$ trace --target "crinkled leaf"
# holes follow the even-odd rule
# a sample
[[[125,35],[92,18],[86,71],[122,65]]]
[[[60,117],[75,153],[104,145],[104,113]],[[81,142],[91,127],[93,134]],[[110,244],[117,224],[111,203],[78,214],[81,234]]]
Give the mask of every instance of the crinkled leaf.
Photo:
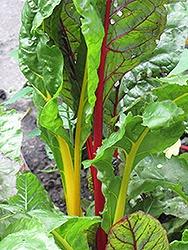
[[[0,242],[0,249],[8,250],[12,249],[13,250],[21,250],[19,249],[29,250],[33,249],[34,250],[57,250],[59,249],[55,243],[53,238],[52,237],[48,237],[47,233],[41,230],[42,229],[38,230],[34,229],[32,230],[23,230],[9,235]]]
[[[174,198],[174,193],[170,190],[159,187],[157,187],[152,192],[141,194],[133,199],[129,200],[129,201],[127,204],[128,208],[127,209],[127,213],[129,214],[140,210],[151,215],[156,218],[160,218],[158,217],[164,212],[164,208],[167,204],[167,202],[173,198]],[[133,174],[134,176],[134,172],[133,170]]]
[[[116,250],[125,249],[129,250],[136,249],[140,250],[143,249],[148,250],[152,249],[157,250],[169,250],[169,245],[165,230],[163,228],[158,221],[151,216],[142,212],[137,212],[126,217],[112,227],[109,234],[108,239],[107,250],[116,249]]]
[[[35,175],[29,172],[28,172],[21,174],[17,177],[17,181],[16,185],[17,189],[17,194],[9,199],[8,202],[11,205],[15,205],[20,208],[24,211],[27,212],[31,210],[38,209],[51,209],[52,205],[48,197],[47,193],[42,186],[40,182]]]
[[[20,34],[19,56],[20,66],[23,73],[30,83],[36,87],[42,94],[47,96],[47,90],[52,94],[56,92],[59,84],[63,83],[60,76],[60,72],[62,69],[62,64],[63,58],[60,51],[57,47],[53,46],[48,46],[47,43],[49,39],[40,28],[39,32],[39,28],[45,18],[47,18],[52,14],[53,10],[60,2],[60,0],[53,1],[49,1],[45,3],[40,1],[35,1],[26,1],[24,7],[22,14],[22,24]],[[45,86],[45,79],[48,82],[53,80],[53,84]],[[59,75],[53,75],[57,73]]]
[[[176,104],[169,100],[170,101],[164,100],[166,101],[159,102],[155,102],[151,104],[147,107],[146,108],[143,114],[143,124],[144,126],[148,126],[151,129],[157,129],[161,128],[168,127],[176,121],[178,121],[179,117],[184,114],[184,111],[176,105]]]
[[[85,52],[84,51],[85,49],[79,44],[82,44],[81,39],[80,24],[80,16],[77,12],[74,5],[72,1],[68,0],[62,2],[59,6],[55,8],[53,14],[45,21],[45,25],[47,28],[46,32],[48,33],[50,37],[53,41],[59,48],[64,57],[65,63],[64,67],[63,76],[64,83],[63,83],[61,95],[63,96],[63,101],[76,113],[78,106],[81,87],[84,67]],[[82,61],[79,60],[79,46],[82,50]]]
[[[133,175],[129,185],[129,197],[135,197],[141,193],[153,191],[157,186],[165,187],[169,188],[179,195],[188,204],[188,195],[187,178],[188,174],[187,161],[183,159],[179,159],[174,157],[170,159],[170,160],[163,156],[148,156],[138,164],[134,170],[134,175]]]
[[[165,214],[169,214],[175,216],[179,218],[188,220],[188,204],[183,201],[180,197],[174,197],[174,198],[167,200],[164,202],[163,210]]]
[[[145,99],[146,94],[144,94],[160,84],[153,79],[158,76],[158,78],[166,76],[175,66],[178,63],[180,55],[184,49],[185,40],[187,37],[187,24],[188,20],[187,9],[187,0],[186,0],[184,5],[180,0],[174,3],[168,4],[167,9],[168,10],[167,23],[165,30],[161,37],[156,49],[154,51],[149,57],[148,55],[147,61],[141,64],[133,70],[125,75],[122,81],[120,90],[119,99],[121,101],[121,105],[127,108],[131,106],[141,98]]]
[[[108,50],[105,69],[105,95],[108,95],[115,82],[121,78],[124,74],[132,69],[136,66],[148,56],[156,46],[156,41],[159,37],[163,30],[166,22],[166,11],[163,5],[168,1],[156,1],[132,1],[126,2],[120,1],[115,4],[112,3],[111,5],[109,21],[110,22],[107,39],[107,44],[106,46]]]
[[[64,27],[67,32],[66,34],[68,39],[66,39],[70,42],[70,46],[72,51],[72,55],[74,59],[77,58],[78,51],[80,44],[81,39],[80,30],[80,24],[81,24],[80,20],[80,16],[78,12],[77,12],[74,4],[73,1],[67,0],[65,1],[64,1],[61,12],[61,16],[62,22]]]

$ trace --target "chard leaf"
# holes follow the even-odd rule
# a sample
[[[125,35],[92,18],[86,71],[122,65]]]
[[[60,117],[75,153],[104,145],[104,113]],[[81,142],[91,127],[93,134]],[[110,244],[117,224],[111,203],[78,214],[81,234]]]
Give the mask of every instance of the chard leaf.
[[[168,1],[157,1],[159,2],[153,1],[129,1],[125,3],[124,1],[118,1],[116,5],[111,2],[110,13],[108,17],[109,27],[107,35],[107,41],[106,46],[108,51],[107,53],[105,69],[105,96],[108,95],[116,81],[121,79],[124,74],[132,69],[145,59],[153,50],[156,46],[156,41],[160,36],[165,26],[166,22],[166,10],[163,5]]]
[[[176,105],[183,109],[186,114],[187,114],[188,110],[188,86],[184,85],[182,86],[178,84],[166,84],[162,86],[153,90],[154,95],[157,96],[158,100],[158,101],[171,100],[176,103]]]
[[[106,200],[105,207],[103,212],[103,216],[102,227],[107,233],[109,229],[113,222],[116,205],[117,200],[119,192],[121,177],[115,176],[113,167],[112,162],[112,156],[115,149],[119,148],[120,151],[126,152],[126,160],[131,154],[132,159],[131,163],[133,168],[137,163],[149,154],[161,152],[166,148],[174,143],[180,137],[184,130],[184,126],[179,122],[175,123],[169,127],[158,130],[150,130],[142,125],[142,117],[134,117],[130,114],[127,116],[122,118],[122,121],[120,121],[120,127],[118,131],[110,135],[110,137],[103,142],[102,146],[98,150],[95,159],[88,161],[83,162],[84,166],[88,167],[93,164],[97,169],[99,173],[98,176],[102,183],[102,190]]]
[[[52,45],[51,47],[46,44],[50,40],[39,27],[46,17],[47,18],[52,14],[53,10],[60,2],[61,0],[49,1],[45,4],[39,1],[35,1],[26,1],[24,7],[22,14],[22,24],[20,34],[19,56],[20,66],[23,73],[28,80],[38,91],[38,93],[42,93],[43,95],[47,96],[45,87],[44,78],[47,79],[52,80],[52,76],[55,83],[57,83],[56,77],[52,73],[50,76],[50,72],[58,73],[58,68],[62,69],[61,68],[60,57],[62,61],[61,53],[58,48]],[[51,84],[51,86],[47,86],[47,89],[51,95],[56,91],[58,86],[55,84]],[[45,52],[43,57],[41,52]],[[59,76],[57,78],[59,81]],[[60,80],[60,85],[62,82]],[[45,61],[43,60],[48,59]]]
[[[73,1],[68,0],[64,1],[64,2],[62,6],[61,15],[61,19],[64,27],[65,27],[67,39],[69,41],[72,52],[73,59],[76,59],[78,55],[78,52],[81,40],[80,27],[81,22],[80,21],[80,16],[78,12],[77,12]]]
[[[110,231],[108,239],[107,250],[115,249],[119,250],[122,249],[134,249],[143,250],[141,249],[167,250],[169,249],[169,245],[165,230],[163,228],[158,221],[151,216],[142,212],[137,212],[126,217],[112,227]]]
[[[91,120],[95,104],[96,97],[95,94],[98,84],[99,80],[98,75],[98,70],[100,62],[101,51],[102,41],[103,43],[104,32],[102,22],[99,16],[95,5],[93,1],[73,0],[75,6],[77,11],[81,17],[81,30],[84,37],[87,48],[87,53],[86,57],[84,74],[82,86],[82,90],[83,92],[81,98],[83,98],[83,107],[81,111],[83,116],[81,118],[82,122],[81,145],[82,147],[90,133],[91,127]]]
[[[64,240],[71,248],[69,249],[84,250],[89,250],[88,240],[87,237],[89,233],[94,230],[95,231],[97,227],[97,225],[100,221],[100,218],[96,217],[69,217],[68,221],[61,226],[57,230],[53,231],[53,234],[59,244],[58,237],[59,236],[64,239]]]
[[[9,199],[8,202],[10,205],[14,205],[23,210],[21,211],[27,212],[34,209],[48,209],[50,210],[52,208],[52,204],[49,200],[47,193],[42,186],[36,176],[29,172],[28,172],[21,174],[17,177],[17,181],[16,185],[17,189],[17,194]]]
[[[188,174],[187,161],[184,159],[179,159],[174,157],[169,160],[163,156],[148,156],[138,164],[134,170],[134,175],[133,175],[129,185],[129,197],[135,197],[141,193],[148,192],[152,191],[158,186],[169,188],[179,195],[183,199],[186,204],[188,203],[188,195],[187,178]]]
[[[187,204],[179,197],[174,197],[174,198],[166,200],[164,203],[163,208],[164,213],[168,215],[169,214],[175,216],[179,218],[188,220],[188,204]]]
[[[69,145],[71,148],[71,139],[68,133],[64,128],[63,125],[63,121],[60,116],[58,108],[58,102],[56,94],[55,96],[48,101],[44,106],[40,114],[39,118],[39,122],[41,126],[47,130],[46,132],[48,135],[48,130],[50,134],[51,132],[51,137],[58,135],[63,137]],[[57,94],[58,96],[58,93]]]
[[[127,73],[123,78],[121,84],[119,96],[119,100],[121,100],[121,106],[119,104],[119,109],[122,106],[128,108],[139,101],[143,99],[143,103],[140,108],[142,108],[144,101],[146,97],[146,92],[148,92],[161,83],[156,82],[154,78],[157,77],[162,81],[168,78],[168,82],[169,80],[175,81],[170,77],[160,78],[169,74],[171,70],[175,67],[179,60],[180,56],[184,49],[185,41],[187,37],[187,24],[188,20],[187,9],[188,11],[187,5],[188,1],[185,0],[185,4],[179,1],[166,5],[168,13],[167,20],[167,24],[163,34],[161,35],[160,39],[156,48],[152,54],[148,55],[147,62],[142,63],[130,72]],[[187,78],[183,80],[176,76],[176,81],[182,82],[183,81],[185,82]]]
[[[169,127],[173,122],[178,120],[180,116],[184,114],[184,112],[181,108],[177,107],[177,105],[171,101],[165,100],[166,101],[159,102],[155,102],[150,105],[147,107],[146,108],[143,114],[143,124],[144,126],[148,126],[151,129],[157,129],[165,127]]]
[[[181,74],[186,73],[184,72],[188,70],[188,49],[186,48],[181,55],[180,61],[179,62],[174,69],[170,72],[169,76]]]
[[[85,65],[84,61],[85,59],[85,49],[82,45],[80,27],[80,16],[77,12],[74,5],[72,1],[67,0],[62,2],[59,6],[57,6],[53,13],[49,18],[45,20],[45,24],[47,28],[46,32],[48,33],[50,37],[53,41],[59,48],[64,57],[65,63],[64,69],[63,76],[64,83],[63,83],[61,95],[63,96],[63,100],[76,114],[78,107],[80,94],[83,74],[84,69]],[[80,46],[82,50],[81,53],[81,62],[79,59],[79,50]]]
[[[181,249],[182,250],[186,250],[188,246],[188,231],[187,229],[183,232],[182,239],[181,241],[174,240],[176,241],[171,242],[170,246],[170,250],[177,250]]]
[[[22,249],[26,250],[30,250],[32,246],[32,249],[34,250],[39,250],[37,249],[44,250],[49,250],[54,249],[52,250],[57,250],[59,249],[55,243],[53,238],[52,237],[48,237],[47,233],[41,230],[37,229],[38,230],[35,229],[31,230],[23,230],[9,235],[0,242],[0,248],[6,250],[10,250],[10,249],[14,250],[18,250]]]

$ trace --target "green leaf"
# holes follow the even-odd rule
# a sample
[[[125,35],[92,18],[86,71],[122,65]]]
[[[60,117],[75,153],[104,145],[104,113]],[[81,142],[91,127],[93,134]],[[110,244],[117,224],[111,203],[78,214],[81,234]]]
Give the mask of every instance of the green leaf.
[[[188,229],[187,229],[183,232],[182,239],[184,241],[188,241]]]
[[[32,219],[28,217],[24,217],[22,218],[17,220],[12,223],[8,226],[4,232],[3,237],[4,238],[6,237],[10,234],[22,231],[23,230],[38,230],[40,231],[41,229],[45,230],[45,229],[41,223],[36,219],[32,218]]]
[[[53,234],[59,244],[61,241],[62,237],[66,244],[73,247],[69,249],[84,250],[89,250],[88,242],[87,237],[89,232],[91,233],[92,230],[96,230],[96,227],[100,221],[100,217],[69,217],[69,220],[58,229],[53,232]]]
[[[19,249],[29,250],[33,249],[34,250],[57,250],[59,249],[55,243],[53,238],[52,237],[48,237],[47,233],[41,230],[38,230],[34,229],[32,230],[23,230],[9,235],[0,242],[0,249],[7,250],[11,250],[9,249],[16,250],[21,250]]]
[[[170,101],[166,100],[165,101],[153,103],[146,107],[146,108],[143,114],[143,124],[144,126],[148,126],[151,129],[157,129],[161,128],[168,127],[176,121],[178,120],[179,116],[183,115],[184,113],[184,111],[180,108],[178,108],[176,104],[169,100]]]
[[[44,231],[44,230],[49,233],[52,232],[57,242],[63,249],[67,245],[73,248],[69,249],[89,249],[87,241],[87,237],[89,233],[96,230],[97,227],[100,222],[100,217],[80,217],[66,216],[58,210],[52,210],[34,209],[27,212],[26,214],[28,217],[17,221],[9,225],[5,231],[6,233],[10,232],[11,233],[22,230],[28,230],[32,229],[32,225],[36,225],[33,228]]]
[[[169,214],[175,216],[179,218],[188,220],[188,204],[183,201],[180,197],[175,197],[171,199],[165,201],[164,204],[163,210],[165,214]]]
[[[2,238],[4,234],[7,227],[12,223],[18,219],[20,219],[20,217],[18,215],[19,211],[20,212],[18,208],[17,207],[13,207],[9,205],[1,204],[0,205],[0,239]]]
[[[28,172],[21,174],[17,177],[17,181],[16,185],[17,189],[17,194],[9,199],[8,202],[11,205],[15,205],[20,208],[25,212],[36,209],[49,209],[49,211],[52,207],[52,205],[49,199],[47,193],[44,189],[39,181],[35,175],[29,172]]]
[[[18,113],[14,110],[6,110],[1,107],[0,108],[0,113],[1,117],[0,122],[0,151],[3,155],[11,160],[15,161],[20,163],[20,152],[22,140],[21,123],[21,119],[23,118],[23,114],[19,113]]]
[[[28,212],[28,214],[34,218],[40,221],[45,227],[45,228],[48,232],[52,232],[55,229],[66,223],[70,218],[71,217],[66,216],[61,212],[54,210],[51,211],[49,210],[35,209]]]
[[[174,197],[174,193],[170,190],[159,187],[157,187],[152,192],[141,194],[138,196],[130,200],[127,205],[128,206],[127,213],[129,214],[140,210],[151,215],[156,218],[160,218],[158,217],[164,212],[165,214],[164,207],[168,204],[166,203]],[[133,170],[133,174],[134,176],[134,172]]]
[[[177,84],[166,84],[162,86],[153,90],[154,95],[157,96],[158,100],[158,101],[171,100],[179,107],[183,109],[186,114],[187,114],[188,110],[188,86],[185,85],[181,86]]]
[[[152,52],[157,45],[160,36],[166,23],[165,24],[166,15],[164,7],[163,8],[164,1],[155,1],[145,2],[135,1],[127,4],[125,8],[117,6],[114,7],[112,18],[112,24],[110,28],[111,33],[109,37],[113,34],[114,38],[118,38],[114,42],[112,50],[107,58],[108,62],[107,61],[106,73],[107,77],[104,79],[108,82],[105,86],[105,122],[110,126],[109,122],[114,115],[114,111],[116,108],[117,112],[124,107],[128,108],[140,97],[146,98],[145,92],[150,90],[155,86],[160,84],[146,79],[150,72],[148,63],[141,63],[144,61],[149,59],[154,56],[155,58],[155,52]],[[121,79],[122,77],[121,83],[119,88],[116,87],[116,81]],[[156,29],[155,30],[155,34],[152,38],[152,29]],[[155,28],[158,22],[161,28],[162,29]],[[142,103],[138,109],[142,109],[144,104]],[[143,9],[143,14],[138,10]],[[125,29],[125,36],[122,35],[124,30]],[[117,31],[116,28],[116,18],[117,19]],[[108,78],[108,71],[111,71]],[[121,29],[119,28],[119,22],[121,25]],[[152,18],[152,26],[150,22]],[[148,32],[144,32],[146,28]],[[140,64],[142,66],[135,67]],[[126,77],[123,77],[124,73]],[[128,14],[132,13],[132,15]],[[109,42],[110,44],[110,37]]]
[[[170,250],[177,250],[181,249],[182,250],[186,250],[188,247],[188,231],[187,229],[183,232],[182,239],[181,241],[176,241],[178,240],[173,241],[170,245]]]
[[[178,63],[174,69],[170,72],[169,76],[181,74],[188,70],[188,49],[185,49],[181,55],[179,63]]]
[[[38,61],[40,65],[41,69],[41,74],[43,82],[43,87],[44,85],[45,90],[49,92],[51,96],[55,95],[62,84],[63,82],[63,75],[62,77],[64,62],[63,57],[59,49],[54,45],[50,47],[42,40],[38,43],[37,50]]]
[[[130,72],[127,73],[122,80],[120,89],[119,100],[121,100],[121,106],[128,108],[136,103],[141,99],[145,100],[146,96],[146,92],[150,92],[153,88],[160,84],[153,78],[160,78],[161,81],[164,81],[163,77],[169,74],[171,70],[175,67],[179,60],[180,56],[184,49],[185,41],[187,37],[187,25],[188,19],[187,10],[188,12],[187,4],[187,0],[185,4],[180,1],[173,3],[168,4],[167,7],[168,14],[167,19],[167,24],[165,28],[164,32],[160,38],[159,42],[156,49],[147,57],[147,61],[142,63]],[[175,79],[182,82],[182,79]],[[142,104],[140,108],[142,108]]]
[[[23,9],[22,16],[22,24],[20,34],[19,56],[20,66],[23,73],[28,80],[38,91],[37,93],[41,93],[42,95],[47,96],[47,89],[52,96],[56,92],[58,88],[57,84],[61,84],[63,82],[60,78],[60,72],[62,69],[62,64],[63,58],[59,49],[52,45],[51,47],[47,45],[49,39],[40,27],[45,18],[47,18],[52,14],[53,10],[60,2],[60,0],[50,1],[47,2],[35,1],[26,1]],[[55,81],[50,86],[46,86],[44,80],[51,81]]]
[[[121,177],[115,176],[113,167],[112,162],[112,156],[115,149],[119,147],[119,152],[124,152],[126,159],[131,159],[129,164],[132,164],[132,169],[141,160],[149,154],[161,152],[166,148],[176,142],[177,140],[182,134],[184,130],[184,126],[180,122],[174,124],[167,128],[163,128],[159,130],[154,130],[150,131],[149,128],[143,126],[141,117],[134,117],[129,114],[129,115],[120,119],[120,127],[118,132],[111,134],[109,138],[103,141],[102,147],[98,149],[95,159],[88,161],[83,162],[86,168],[92,165],[96,166],[99,173],[98,176],[102,183],[102,190],[106,200],[105,207],[103,212],[103,216],[102,227],[107,233],[109,229],[113,222],[116,205],[120,187]]]
[[[168,1],[157,1],[159,2],[153,1],[132,1],[125,4],[122,2],[111,6],[110,18],[110,23],[107,40],[107,44],[106,46],[109,50],[107,55],[105,73],[105,96],[108,95],[113,86],[116,81],[121,79],[123,75],[132,69],[144,60],[149,56],[156,46],[156,41],[160,36],[165,26],[166,22],[166,10],[163,5]],[[143,11],[139,11],[142,9]]]
[[[187,220],[178,218],[177,217],[173,218],[173,217],[167,222],[163,223],[163,225],[168,233],[168,237],[169,241],[170,242],[177,238],[177,237],[180,238],[182,233],[187,227],[188,223],[187,224]]]
[[[112,227],[109,234],[108,239],[107,250],[115,249],[119,250],[122,249],[136,249],[140,250],[143,249],[148,250],[152,249],[157,250],[168,250],[169,246],[165,230],[163,228],[158,221],[149,215],[141,212],[137,212],[126,217]]]
[[[138,164],[134,170],[134,173],[130,182],[129,187],[129,197],[135,197],[141,193],[148,192],[152,191],[158,186],[169,188],[179,195],[183,199],[186,204],[188,203],[188,194],[187,179],[188,173],[187,162],[183,159],[179,159],[174,157],[169,160],[163,156],[148,156]]]
[[[94,2],[90,0],[86,1],[80,0],[73,0],[73,2],[77,11],[81,17],[81,31],[84,37],[87,48],[87,53],[84,67],[85,67],[83,80],[82,87],[83,92],[81,98],[83,98],[83,107],[81,111],[83,116],[81,118],[82,122],[81,143],[80,143],[82,147],[86,140],[89,135],[91,128],[91,120],[95,104],[96,98],[95,94],[98,84],[99,80],[98,75],[98,70],[100,62],[101,52],[101,48],[103,40],[104,34],[104,30],[101,18],[100,17],[96,8],[97,7]],[[83,56],[81,55],[81,61]]]

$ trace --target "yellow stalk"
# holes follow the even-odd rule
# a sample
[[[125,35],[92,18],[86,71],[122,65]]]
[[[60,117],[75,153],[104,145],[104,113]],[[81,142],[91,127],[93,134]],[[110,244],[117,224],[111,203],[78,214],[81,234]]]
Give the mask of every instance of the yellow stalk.
[[[115,217],[114,215],[114,220],[113,224],[114,224],[120,220],[124,215],[125,208],[126,204],[127,193],[130,176],[132,169],[133,164],[138,150],[140,145],[150,129],[146,128],[141,135],[137,141],[133,143],[132,147],[129,153],[126,158],[126,162],[125,165],[122,179],[120,189],[116,206]]]
[[[78,203],[77,205],[77,199],[75,191],[74,173],[73,164],[69,147],[65,140],[61,136],[57,136],[57,138],[59,145],[61,155],[63,163],[63,171],[64,179],[61,180],[64,182],[64,189],[66,201],[67,211],[68,215],[80,216],[80,207]]]
[[[80,188],[81,190],[80,183],[80,177],[81,159],[81,132],[82,120],[84,105],[84,101],[87,84],[87,63],[86,61],[84,76],[83,80],[82,87],[79,104],[78,110],[76,127],[75,138],[74,157],[74,191],[76,195],[76,203],[78,207],[79,209],[80,207],[80,212],[81,214],[81,209],[80,202],[81,198],[80,197]]]

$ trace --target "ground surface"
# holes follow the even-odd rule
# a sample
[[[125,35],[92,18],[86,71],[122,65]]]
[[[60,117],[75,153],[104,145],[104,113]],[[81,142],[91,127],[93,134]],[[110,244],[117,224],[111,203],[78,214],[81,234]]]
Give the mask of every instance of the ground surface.
[[[20,89],[24,85],[25,81],[22,75],[19,70],[18,64],[15,59],[11,58],[11,54],[15,54],[13,52],[18,46],[18,37],[20,26],[20,21],[21,11],[24,1],[22,0],[1,0],[0,27],[0,89],[4,89],[7,93],[13,90]]]

